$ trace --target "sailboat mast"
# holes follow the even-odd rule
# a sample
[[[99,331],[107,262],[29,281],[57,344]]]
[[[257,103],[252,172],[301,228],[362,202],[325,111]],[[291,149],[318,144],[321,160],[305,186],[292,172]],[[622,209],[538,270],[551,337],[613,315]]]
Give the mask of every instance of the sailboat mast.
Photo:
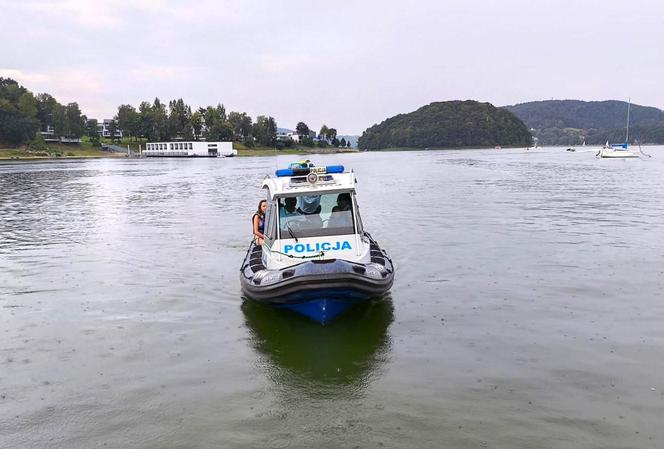
[[[626,135],[625,143],[628,143],[629,137],[629,120],[630,114],[631,96],[628,100],[627,118]]]

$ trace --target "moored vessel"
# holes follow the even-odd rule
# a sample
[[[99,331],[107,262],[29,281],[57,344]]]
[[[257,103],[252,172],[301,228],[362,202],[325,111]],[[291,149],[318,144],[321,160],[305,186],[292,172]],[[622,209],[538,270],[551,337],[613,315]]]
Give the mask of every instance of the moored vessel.
[[[599,151],[596,156],[600,158],[636,158],[640,157],[629,149],[629,127],[630,107],[631,101],[628,101],[627,115],[626,134],[624,143],[618,144],[611,144],[607,141],[605,145]]]
[[[640,156],[629,150],[627,143],[621,144],[614,144],[612,145],[607,142],[599,151],[597,154],[598,157],[603,158],[637,158]]]
[[[237,155],[237,151],[233,147],[232,142],[218,142],[196,141],[178,141],[176,142],[151,142],[146,144],[146,148],[140,153],[145,157],[232,157]]]

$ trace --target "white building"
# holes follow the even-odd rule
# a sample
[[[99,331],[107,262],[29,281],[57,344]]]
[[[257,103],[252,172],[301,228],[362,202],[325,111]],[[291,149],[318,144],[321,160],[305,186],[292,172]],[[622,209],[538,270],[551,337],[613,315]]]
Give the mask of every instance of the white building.
[[[232,142],[219,142],[181,141],[176,142],[152,142],[146,144],[146,148],[141,154],[146,157],[231,157],[237,155],[237,150],[233,149]]]
[[[278,132],[276,138],[283,141],[290,139],[296,143],[300,143],[301,139],[300,135],[296,131],[285,130],[284,131]],[[309,136],[312,140],[316,140],[316,134],[314,131],[310,131]]]
[[[60,140],[59,139],[55,134],[54,126],[48,125],[45,130],[41,131],[40,132],[41,135],[46,142],[57,142]]]
[[[111,138],[110,131],[110,123],[114,120],[110,119],[104,119],[97,124],[97,132],[100,137]],[[117,128],[117,121],[116,124],[115,138],[122,138],[123,136],[122,131]]]

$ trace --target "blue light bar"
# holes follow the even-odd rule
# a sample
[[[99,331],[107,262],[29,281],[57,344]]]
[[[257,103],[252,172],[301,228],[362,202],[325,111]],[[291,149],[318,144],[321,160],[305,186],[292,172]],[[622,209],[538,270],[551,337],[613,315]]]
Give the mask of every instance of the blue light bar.
[[[277,177],[306,176],[310,172],[310,168],[297,168],[293,167],[295,168],[279,169],[274,172]],[[343,165],[331,165],[325,167],[325,173],[329,174],[333,174],[344,173],[345,169]]]
[[[278,177],[282,177],[293,176],[293,170],[291,169],[279,169],[275,171],[275,175]]]

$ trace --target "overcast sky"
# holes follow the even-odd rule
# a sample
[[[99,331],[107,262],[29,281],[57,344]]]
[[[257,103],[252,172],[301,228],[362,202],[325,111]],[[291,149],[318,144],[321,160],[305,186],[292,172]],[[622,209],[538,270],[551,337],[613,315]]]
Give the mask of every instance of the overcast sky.
[[[433,101],[472,99],[503,105],[542,99],[626,100],[630,95],[634,103],[664,108],[664,3],[657,1],[580,0],[346,1],[165,1],[156,0],[108,1],[66,0],[60,1],[0,0],[0,76],[12,77],[34,92],[49,92],[62,103],[77,101],[86,115],[99,119],[112,117],[121,103],[136,105],[143,100],[182,98],[193,107],[223,102],[227,109],[274,116],[281,127],[293,128],[301,120],[316,130],[323,124],[337,128],[340,134],[359,134],[369,126],[397,113],[409,112]]]

